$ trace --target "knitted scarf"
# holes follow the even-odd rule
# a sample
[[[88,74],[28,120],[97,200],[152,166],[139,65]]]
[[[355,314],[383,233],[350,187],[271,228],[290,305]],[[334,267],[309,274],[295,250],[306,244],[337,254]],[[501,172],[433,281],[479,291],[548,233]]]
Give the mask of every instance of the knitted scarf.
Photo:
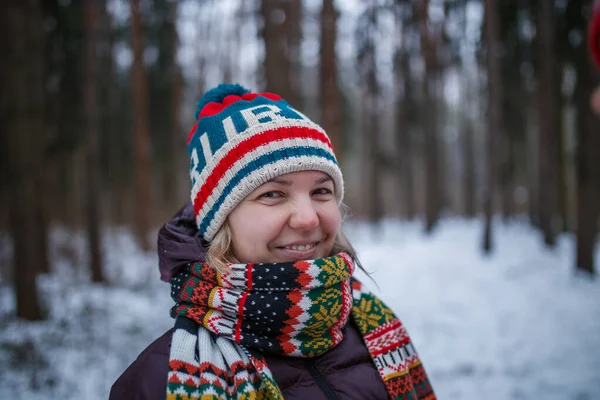
[[[171,278],[172,296],[176,302],[171,312],[176,319],[170,352],[167,391],[167,400],[210,399],[284,399],[262,355],[264,352],[295,357],[312,357],[325,353],[343,340],[342,328],[352,315],[356,323],[391,399],[436,399],[426,373],[404,327],[392,311],[358,281],[352,278],[354,267],[351,257],[344,252],[334,256],[315,260],[285,263],[231,264],[229,273],[221,274],[206,264],[198,263],[193,265]]]

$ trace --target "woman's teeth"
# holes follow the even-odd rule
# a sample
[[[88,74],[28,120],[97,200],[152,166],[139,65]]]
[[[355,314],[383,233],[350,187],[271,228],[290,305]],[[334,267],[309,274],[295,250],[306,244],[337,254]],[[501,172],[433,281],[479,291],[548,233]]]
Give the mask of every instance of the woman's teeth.
[[[316,245],[316,243],[310,243],[312,244],[300,245],[287,246],[284,248],[296,251],[306,251],[311,249],[315,247]]]

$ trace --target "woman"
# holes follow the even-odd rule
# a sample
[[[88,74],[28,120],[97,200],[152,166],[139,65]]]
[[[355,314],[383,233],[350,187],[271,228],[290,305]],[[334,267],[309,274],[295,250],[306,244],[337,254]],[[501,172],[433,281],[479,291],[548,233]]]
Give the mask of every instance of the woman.
[[[113,385],[110,399],[164,399],[211,399],[436,399],[428,379],[403,325],[386,306],[351,276],[356,266],[360,267],[355,252],[341,232],[343,179],[328,138],[323,130],[275,94],[253,93],[238,85],[221,85],[206,93],[198,104],[197,121],[188,138],[188,149],[191,157],[192,203],[164,226],[159,235],[159,253],[162,280],[170,281],[175,305],[171,312],[176,319],[174,328],[148,347]]]

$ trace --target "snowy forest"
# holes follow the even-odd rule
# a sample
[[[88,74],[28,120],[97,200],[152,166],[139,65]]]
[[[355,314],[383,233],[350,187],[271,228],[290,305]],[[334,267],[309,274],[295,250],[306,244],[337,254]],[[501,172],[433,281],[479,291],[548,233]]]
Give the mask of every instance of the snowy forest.
[[[408,327],[439,399],[600,399],[600,156],[600,110],[593,111],[593,93],[600,88],[600,65],[594,64],[593,50],[600,52],[600,36],[591,36],[593,19],[600,21],[600,2],[583,0],[5,0],[0,7],[0,358],[0,399],[105,399],[113,382],[148,344],[171,327],[169,285],[159,280],[156,231],[191,198],[186,139],[193,125],[196,102],[204,92],[222,82],[237,82],[255,91],[275,92],[324,128],[338,154],[346,186],[345,202],[353,214],[344,227],[370,277],[361,278],[389,304]]]

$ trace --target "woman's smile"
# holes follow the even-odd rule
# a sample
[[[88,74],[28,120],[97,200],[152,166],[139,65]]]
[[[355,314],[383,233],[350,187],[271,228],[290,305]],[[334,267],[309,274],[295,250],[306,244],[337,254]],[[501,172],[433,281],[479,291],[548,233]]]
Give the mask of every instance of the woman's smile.
[[[290,261],[311,259],[317,252],[317,248],[321,243],[321,241],[317,241],[315,242],[309,242],[305,244],[296,244],[278,247],[276,248],[281,254],[285,258],[290,258]]]

